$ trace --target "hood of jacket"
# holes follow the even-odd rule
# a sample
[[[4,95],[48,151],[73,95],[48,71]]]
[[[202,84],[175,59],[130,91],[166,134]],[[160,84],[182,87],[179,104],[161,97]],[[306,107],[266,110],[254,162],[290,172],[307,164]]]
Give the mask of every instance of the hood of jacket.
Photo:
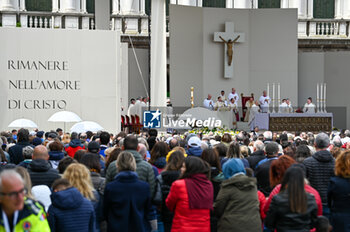
[[[138,180],[138,176],[136,172],[130,171],[121,171],[123,172],[119,172],[116,176],[115,179],[116,181],[125,182],[134,182]]]
[[[84,199],[80,192],[74,187],[73,187],[57,192],[53,192],[51,195],[51,199],[53,206],[54,206],[61,209],[75,209],[81,206],[82,203]]]
[[[140,153],[139,153],[135,150],[125,150],[125,151],[130,153],[134,156],[136,163],[138,163],[142,161],[143,161],[143,159]]]
[[[156,166],[158,168],[164,168],[166,165],[166,157],[160,157],[154,162],[154,166]]]
[[[317,161],[322,162],[330,162],[334,159],[331,153],[327,150],[320,150],[313,154],[313,156]]]
[[[222,182],[222,187],[226,187],[227,186],[232,185],[239,189],[243,191],[247,191],[251,189],[256,187],[256,179],[252,177],[249,177],[245,175],[241,174],[234,176]]]
[[[34,159],[36,160],[32,160],[32,162],[28,165],[28,169],[29,169],[34,172],[47,172],[51,167],[51,166],[48,161],[47,161],[43,159]]]
[[[190,147],[186,152],[186,154],[194,156],[200,157],[202,153],[202,151],[201,147]]]
[[[64,158],[64,153],[60,151],[52,151],[48,152],[49,154],[49,160],[60,160]]]
[[[75,148],[79,146],[82,146],[82,144],[80,140],[79,139],[76,139],[72,140],[69,144],[70,147]]]

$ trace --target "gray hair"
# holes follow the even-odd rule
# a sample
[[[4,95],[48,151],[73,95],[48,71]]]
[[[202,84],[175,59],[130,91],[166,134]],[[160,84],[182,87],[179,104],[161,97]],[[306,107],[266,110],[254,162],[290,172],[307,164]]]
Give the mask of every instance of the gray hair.
[[[120,153],[117,159],[116,165],[117,165],[118,172],[127,171],[136,171],[136,163],[135,159],[131,153],[129,152],[124,151]]]
[[[16,178],[22,182],[24,186],[24,181],[20,174],[13,169],[8,169],[3,171],[0,174],[0,192],[1,192],[3,188],[2,183],[3,179],[7,179],[6,178],[13,180],[11,179]]]
[[[26,159],[31,159],[34,151],[34,148],[30,147],[32,146],[27,146],[25,147],[24,147],[22,151],[23,151],[23,157]]]
[[[255,140],[253,147],[257,149],[255,150],[258,151],[264,150],[265,146],[263,142],[261,140],[257,140],[256,142]]]
[[[350,137],[350,130],[345,130],[345,133],[344,131],[345,136]]]
[[[266,131],[263,133],[264,139],[272,139],[272,138],[273,135],[271,131]]]
[[[271,142],[267,144],[265,148],[266,155],[270,156],[275,155],[279,152],[279,147],[277,143],[275,142]]]
[[[144,145],[145,145],[146,149],[149,150],[149,146],[147,140],[145,138],[141,137],[138,138],[138,143],[140,143]]]
[[[323,149],[328,147],[330,143],[330,140],[328,135],[322,132],[320,133],[316,136],[315,142],[315,146],[320,149]]]

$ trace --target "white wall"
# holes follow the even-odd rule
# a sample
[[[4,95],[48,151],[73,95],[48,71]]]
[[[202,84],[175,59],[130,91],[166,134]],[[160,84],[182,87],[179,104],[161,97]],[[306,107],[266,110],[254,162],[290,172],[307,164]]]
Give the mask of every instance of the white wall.
[[[170,77],[171,99],[175,106],[189,106],[190,93],[189,88],[195,86],[195,105],[199,106],[209,92],[216,98],[222,89],[228,94],[233,86],[238,92],[247,95],[254,93],[258,98],[266,87],[266,83],[280,82],[282,95],[291,98],[292,102],[298,102],[297,91],[298,86],[297,71],[298,66],[297,57],[297,9],[224,9],[187,7],[170,5]],[[213,36],[215,32],[224,31],[225,22],[234,22],[236,32],[245,33],[245,42],[234,45],[234,78],[228,79],[223,78],[225,53],[223,44],[213,42]]]
[[[33,108],[33,101],[37,100],[41,103],[48,100],[66,101],[64,109],[75,112],[84,120],[95,121],[107,130],[114,133],[120,130],[120,95],[117,84],[117,80],[120,76],[120,58],[119,54],[120,46],[120,35],[113,31],[66,30],[3,28],[0,31],[0,74],[0,128],[5,129],[11,121],[20,118],[28,118],[37,123],[40,129],[47,130],[59,127],[63,128],[63,123],[54,123],[46,121],[52,114],[61,110],[50,106]],[[66,62],[67,66],[65,70],[30,70],[26,69],[16,70],[8,66],[8,60],[21,60],[26,62],[53,61]],[[33,82],[36,87],[38,82],[43,81],[52,83],[59,80],[66,81],[77,81],[79,87],[71,89],[56,90],[52,89],[33,89],[28,83]],[[27,81],[27,86],[16,87],[10,86],[10,80],[15,82],[20,80]],[[9,101],[21,101],[20,108],[13,105],[9,108]],[[66,128],[69,129],[72,124],[68,123]],[[26,100],[28,108],[24,106]]]

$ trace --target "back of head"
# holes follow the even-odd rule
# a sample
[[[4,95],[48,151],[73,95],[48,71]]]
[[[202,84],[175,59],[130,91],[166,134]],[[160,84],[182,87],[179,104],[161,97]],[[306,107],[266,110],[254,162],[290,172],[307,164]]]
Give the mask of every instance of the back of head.
[[[220,171],[221,171],[221,165],[219,156],[215,149],[208,148],[208,149],[203,150],[201,157],[204,161],[208,162],[208,163],[211,167],[215,167],[216,168]]]
[[[27,146],[23,148],[23,155],[24,159],[32,159],[33,151],[34,153],[34,148],[31,147],[31,146]]]
[[[17,138],[18,142],[28,142],[29,140],[29,131],[26,129],[22,128],[18,131]]]
[[[295,213],[305,213],[307,209],[307,196],[304,187],[304,178],[305,178],[303,170],[300,167],[296,166],[291,166],[286,172],[282,181],[281,189],[280,193],[287,192],[289,201],[290,210]]]
[[[272,187],[278,185],[276,184],[280,184],[283,178],[285,173],[290,166],[295,163],[295,160],[291,158],[292,157],[285,155],[281,155],[277,160],[273,160],[270,167],[270,184]]]
[[[118,156],[116,164],[117,166],[118,172],[127,171],[136,171],[136,163],[135,159],[131,153],[130,152],[122,151]]]
[[[78,139],[79,139],[78,133],[74,132],[72,132],[71,135],[71,140]]]
[[[254,145],[254,150],[257,151],[263,151],[265,147],[264,143],[260,140],[257,140],[255,141],[253,147]]]
[[[273,142],[266,144],[265,149],[266,155],[269,156],[277,156],[279,151],[279,148],[277,143],[276,142]]]
[[[228,149],[227,153],[227,157],[230,158],[241,158],[240,146],[239,146],[238,142],[234,142],[236,141],[232,142],[231,143]]]
[[[64,147],[62,143],[57,139],[56,139],[52,142],[50,142],[48,146],[49,146],[50,151],[63,151]]]
[[[158,131],[157,130],[152,128],[153,129],[150,129],[148,133],[150,137],[155,136],[153,137],[157,137],[158,133]]]
[[[180,170],[183,164],[185,158],[183,152],[176,150],[178,151],[173,151],[170,156],[166,166],[165,170],[170,171],[176,171]]]
[[[336,176],[339,176],[345,178],[350,178],[350,151],[348,150],[344,150],[337,158],[335,164],[335,172]]]
[[[93,172],[100,173],[101,169],[100,159],[98,154],[92,153],[88,153],[84,155],[83,155],[80,160],[80,163],[85,165],[89,170]]]
[[[91,141],[88,145],[88,151],[92,153],[98,153],[100,150],[100,144],[96,141]]]
[[[240,173],[244,174],[246,173],[243,162],[239,159],[235,158],[233,158],[224,163],[223,168],[223,173],[225,177],[225,179],[229,179],[230,178],[234,175]]]
[[[306,145],[299,145],[296,150],[296,154],[295,158],[298,163],[300,163],[307,158],[311,156],[311,152],[308,146]]]
[[[190,156],[186,157],[184,162],[185,166],[185,170],[186,169],[184,173],[182,173],[180,179],[183,179],[192,177],[193,175],[200,174],[205,174],[209,179],[210,177],[210,167],[208,163],[200,158],[193,156]]]
[[[138,141],[136,137],[132,135],[129,135],[131,136],[127,136],[124,140],[124,144],[123,145],[125,150],[137,150],[138,145]]]
[[[35,147],[33,153],[33,157],[34,161],[36,159],[41,159],[48,160],[49,158],[49,156],[48,151],[46,147],[42,145],[39,145]]]
[[[173,140],[172,138],[169,142],[169,147],[171,151],[174,147],[175,147],[179,145],[179,144],[178,140],[173,138]]]
[[[225,144],[220,143],[216,145],[215,144],[214,148],[218,153],[219,157],[226,157],[227,153],[227,146],[223,145]]]
[[[61,178],[56,180],[55,180],[52,185],[52,190],[55,192],[62,191],[68,188],[72,187],[70,183],[67,179],[63,178]]]
[[[329,146],[330,142],[329,136],[326,134],[322,132],[320,133],[316,136],[315,143],[316,148],[321,149],[325,149]]]
[[[57,168],[60,174],[63,174],[69,165],[73,163],[77,163],[78,162],[69,156],[68,156],[66,157],[61,160],[60,161]]]
[[[110,140],[110,134],[107,132],[102,132],[100,135],[100,141],[101,145],[108,145],[108,144]]]
[[[265,140],[272,140],[272,137],[273,135],[271,131],[266,131],[263,133],[264,139]]]
[[[327,232],[332,231],[332,227],[329,222],[328,218],[324,216],[318,216],[315,228],[316,228],[316,232]]]

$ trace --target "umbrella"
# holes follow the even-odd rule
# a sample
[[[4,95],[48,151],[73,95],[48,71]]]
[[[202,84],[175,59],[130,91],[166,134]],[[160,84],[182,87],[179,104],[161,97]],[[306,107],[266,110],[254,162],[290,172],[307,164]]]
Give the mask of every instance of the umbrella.
[[[37,124],[32,121],[31,120],[22,118],[23,119],[18,119],[11,122],[8,126],[8,127],[21,128],[38,128]]]
[[[53,122],[64,122],[64,131],[66,131],[66,123],[69,122],[78,122],[82,121],[80,117],[76,114],[72,112],[68,111],[61,111],[53,114],[48,120],[48,121]]]
[[[48,121],[53,122],[78,122],[82,121],[80,117],[76,114],[72,112],[68,111],[61,111],[53,114],[48,120]]]
[[[95,132],[100,131],[104,129],[102,126],[95,122],[91,121],[81,121],[83,122],[79,122],[73,125],[70,130],[72,132],[82,133],[83,132],[90,131]]]

